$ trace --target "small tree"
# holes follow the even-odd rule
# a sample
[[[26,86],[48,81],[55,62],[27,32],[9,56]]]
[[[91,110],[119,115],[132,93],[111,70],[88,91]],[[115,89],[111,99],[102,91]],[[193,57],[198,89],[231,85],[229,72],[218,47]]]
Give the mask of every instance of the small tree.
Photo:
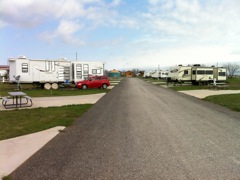
[[[227,70],[228,75],[230,78],[234,78],[233,77],[238,70],[239,70],[240,66],[238,64],[234,63],[227,63],[229,64],[225,64],[224,66]]]

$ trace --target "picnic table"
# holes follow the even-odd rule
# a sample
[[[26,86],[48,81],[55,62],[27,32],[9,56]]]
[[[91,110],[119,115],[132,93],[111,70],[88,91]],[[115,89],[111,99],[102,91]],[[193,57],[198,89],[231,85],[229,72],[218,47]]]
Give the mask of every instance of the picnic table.
[[[27,95],[26,93],[19,91],[15,91],[17,92],[9,92],[7,93],[11,96],[7,97],[2,97],[2,105],[7,109],[14,108],[31,107],[33,105],[32,100],[32,98],[28,96]]]

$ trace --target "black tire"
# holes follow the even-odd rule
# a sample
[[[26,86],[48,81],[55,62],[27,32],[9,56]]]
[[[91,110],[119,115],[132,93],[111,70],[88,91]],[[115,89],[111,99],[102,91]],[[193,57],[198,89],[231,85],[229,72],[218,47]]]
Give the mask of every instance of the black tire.
[[[83,90],[86,90],[88,88],[87,85],[84,84],[82,87]]]
[[[107,87],[107,84],[103,84],[102,87],[104,89],[108,88]]]

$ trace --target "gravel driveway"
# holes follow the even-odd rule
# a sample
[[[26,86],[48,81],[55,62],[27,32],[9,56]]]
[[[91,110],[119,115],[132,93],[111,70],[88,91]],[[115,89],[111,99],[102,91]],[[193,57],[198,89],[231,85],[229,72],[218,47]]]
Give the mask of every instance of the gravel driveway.
[[[144,179],[240,179],[240,114],[227,109],[223,107],[206,102],[190,96],[148,83],[136,78],[126,78],[102,98],[82,117],[78,119],[74,125],[66,129],[66,132],[61,133],[13,173],[11,175],[13,179],[35,180],[40,179]]]

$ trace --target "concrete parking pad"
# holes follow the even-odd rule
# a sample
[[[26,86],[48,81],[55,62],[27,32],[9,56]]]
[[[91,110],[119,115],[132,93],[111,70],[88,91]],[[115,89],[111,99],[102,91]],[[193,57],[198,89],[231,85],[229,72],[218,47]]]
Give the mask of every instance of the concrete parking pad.
[[[189,90],[187,91],[179,91],[179,92],[190,95],[191,96],[192,96],[202,99],[208,96],[216,95],[229,94],[239,94],[240,92],[240,90]]]
[[[48,107],[60,106],[78,104],[93,104],[97,102],[101,97],[105,95],[105,93],[101,93],[97,94],[86,95],[72,96],[66,96],[48,97],[40,97],[32,98],[33,104],[33,106],[28,108]],[[1,104],[0,106],[0,110],[6,110]]]
[[[28,135],[18,137],[1,141],[0,142],[0,178],[1,178],[8,175],[24,162],[42,147],[60,132],[60,130],[62,130],[66,127],[60,126],[46,130]]]
[[[52,128],[44,131],[14,138],[0,141],[0,180],[3,176],[7,176],[23,163],[49,141],[58,134],[60,130],[64,129],[65,127],[60,126],[58,127]],[[105,95],[105,92],[100,94],[84,95],[74,96],[52,97],[45,97],[33,98],[33,106],[28,108],[48,107],[55,106],[60,106],[76,104],[95,104],[99,99]],[[7,110],[2,106],[0,106],[0,110]]]

